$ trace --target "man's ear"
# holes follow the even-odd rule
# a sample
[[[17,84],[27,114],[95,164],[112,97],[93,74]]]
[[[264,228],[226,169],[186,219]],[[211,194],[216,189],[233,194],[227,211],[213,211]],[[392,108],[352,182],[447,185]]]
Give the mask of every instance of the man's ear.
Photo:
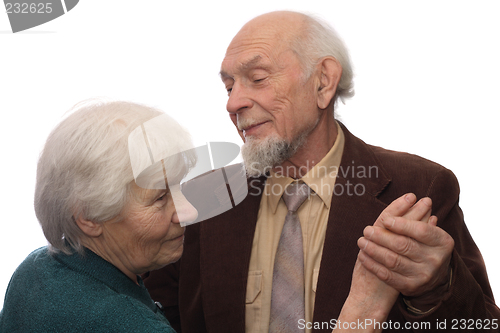
[[[75,221],[77,225],[87,237],[99,237],[102,233],[102,224],[91,221],[85,219],[80,215],[79,217],[75,218]]]
[[[318,65],[320,68],[320,76],[317,98],[317,102],[318,108],[322,109],[326,109],[330,104],[336,92],[338,84],[340,80],[342,72],[342,68],[339,62],[333,57],[324,57]]]

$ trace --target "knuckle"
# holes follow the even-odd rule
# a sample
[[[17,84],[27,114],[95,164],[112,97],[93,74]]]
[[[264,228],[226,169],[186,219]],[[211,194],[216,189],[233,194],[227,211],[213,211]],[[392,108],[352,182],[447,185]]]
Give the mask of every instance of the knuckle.
[[[413,242],[409,238],[403,237],[399,237],[395,239],[394,244],[394,248],[396,252],[402,255],[406,255],[412,251],[413,245],[412,247]]]
[[[419,277],[419,282],[421,282],[417,285],[419,286],[428,284],[431,280],[433,276],[434,275],[427,271],[425,271],[421,273]]]
[[[390,271],[389,271],[383,267],[379,267],[375,272],[376,276],[382,281],[388,283],[390,280],[391,282],[391,275]]]
[[[455,242],[453,238],[448,234],[446,234],[447,236],[445,240],[445,248],[451,252],[453,249],[455,245]]]
[[[401,260],[400,256],[395,253],[391,251],[387,251],[385,254],[384,262],[385,260],[386,267],[392,270],[398,270],[401,266]]]
[[[384,210],[384,212],[383,210],[379,217],[380,222],[385,222],[389,220],[392,216],[393,215],[388,212],[389,211]]]
[[[426,259],[427,265],[431,271],[437,271],[438,267],[440,267],[444,261],[442,257],[438,256],[433,256],[431,257]]]

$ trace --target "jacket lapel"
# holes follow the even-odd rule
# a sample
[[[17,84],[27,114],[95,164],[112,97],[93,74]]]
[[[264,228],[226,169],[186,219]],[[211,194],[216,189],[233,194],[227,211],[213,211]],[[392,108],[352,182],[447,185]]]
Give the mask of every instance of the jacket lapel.
[[[373,224],[380,213],[387,206],[376,198],[390,182],[390,180],[370,148],[361,140],[354,136],[341,124],[342,129],[345,135],[345,146],[337,178],[331,206],[318,279],[313,322],[335,323],[331,320],[337,318],[350,290],[352,273],[358,252],[357,239],[362,236],[364,227]],[[327,329],[315,330],[315,332],[330,332],[331,328]]]
[[[200,266],[202,282],[202,290],[206,291],[202,295],[207,331],[212,332],[245,332],[245,304],[246,288],[251,251],[265,177],[260,179],[249,179],[249,191],[247,196],[239,205],[223,214],[201,224],[200,243]]]

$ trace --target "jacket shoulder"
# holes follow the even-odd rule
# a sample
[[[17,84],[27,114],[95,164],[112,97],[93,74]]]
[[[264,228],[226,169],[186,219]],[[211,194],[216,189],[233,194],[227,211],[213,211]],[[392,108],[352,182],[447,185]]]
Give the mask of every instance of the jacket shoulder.
[[[459,189],[458,181],[452,171],[437,163],[417,155],[382,148],[377,146],[367,145],[379,162],[381,167],[384,169],[391,181],[387,189],[390,193],[394,192],[394,195],[400,195],[410,192],[416,193],[417,197],[429,196],[431,193],[447,191],[450,194],[456,194],[458,197]]]

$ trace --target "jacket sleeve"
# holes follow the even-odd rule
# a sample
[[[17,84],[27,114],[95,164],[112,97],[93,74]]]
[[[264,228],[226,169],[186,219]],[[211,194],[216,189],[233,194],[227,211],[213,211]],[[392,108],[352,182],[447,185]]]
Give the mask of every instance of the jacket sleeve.
[[[488,279],[484,261],[464,222],[463,214],[458,204],[459,198],[459,187],[457,179],[451,171],[444,169],[436,174],[429,187],[427,195],[433,200],[433,214],[438,217],[438,225],[452,236],[455,242],[455,247],[451,259],[452,277],[451,286],[439,304],[430,313],[419,316],[415,316],[408,312],[403,304],[399,304],[406,320],[410,322],[421,321],[436,323],[441,323],[446,319],[447,329],[453,326],[459,330],[466,326],[476,331],[499,332],[500,311],[494,302],[492,291]]]

